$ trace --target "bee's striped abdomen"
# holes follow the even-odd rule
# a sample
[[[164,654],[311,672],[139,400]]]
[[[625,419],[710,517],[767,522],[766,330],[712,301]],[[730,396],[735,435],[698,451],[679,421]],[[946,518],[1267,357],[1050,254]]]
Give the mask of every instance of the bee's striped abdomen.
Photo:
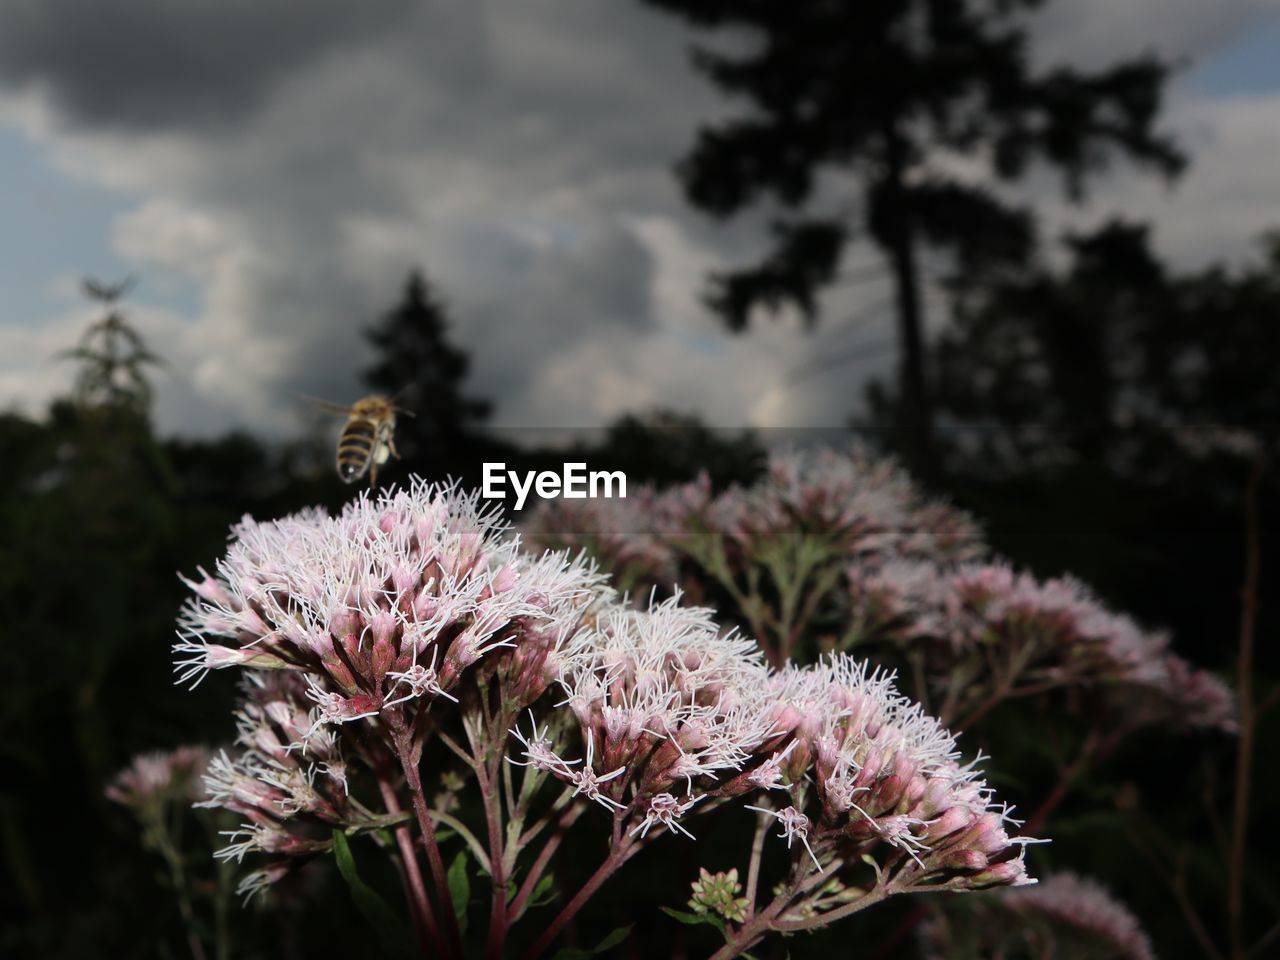
[[[348,422],[339,438],[336,457],[336,465],[339,476],[344,482],[351,483],[363,476],[367,471],[376,441],[376,427],[369,419],[353,419]]]

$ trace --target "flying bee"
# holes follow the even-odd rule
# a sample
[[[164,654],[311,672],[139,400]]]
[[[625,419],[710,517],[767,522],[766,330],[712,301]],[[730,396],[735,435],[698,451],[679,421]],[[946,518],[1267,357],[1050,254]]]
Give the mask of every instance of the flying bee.
[[[325,408],[348,417],[338,438],[335,460],[336,471],[343,482],[352,484],[369,472],[371,486],[377,486],[378,467],[392,457],[401,458],[393,442],[397,414],[414,415],[409,411],[398,407],[393,400],[382,394],[371,394],[346,407],[317,400],[312,401]]]

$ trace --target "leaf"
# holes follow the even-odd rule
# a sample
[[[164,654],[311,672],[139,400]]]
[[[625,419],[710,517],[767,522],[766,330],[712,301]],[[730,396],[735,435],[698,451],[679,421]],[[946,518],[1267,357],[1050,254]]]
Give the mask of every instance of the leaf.
[[[724,932],[724,923],[721,918],[713,914],[701,914],[682,911],[667,907],[660,907],[663,912],[685,925],[711,925]]]
[[[528,907],[543,905],[555,898],[554,885],[554,875],[549,871],[537,883],[527,903]]]
[[[617,928],[600,941],[592,951],[593,954],[599,954],[617,945],[627,938],[633,926],[634,925],[626,925],[628,926]]]
[[[408,946],[408,931],[404,924],[379,894],[359,877],[347,838],[341,830],[333,830],[333,850],[338,869],[345,882],[359,911],[377,932],[385,950],[390,955],[401,957],[412,957]]]
[[[573,947],[562,948],[553,956],[552,960],[582,960],[606,952],[621,943],[629,934],[634,925],[628,925],[614,930],[592,948],[588,949]]]
[[[467,872],[467,859],[466,850],[459,852],[450,865],[447,875],[447,881],[460,931],[464,934],[466,930],[467,908],[470,897],[470,882]]]

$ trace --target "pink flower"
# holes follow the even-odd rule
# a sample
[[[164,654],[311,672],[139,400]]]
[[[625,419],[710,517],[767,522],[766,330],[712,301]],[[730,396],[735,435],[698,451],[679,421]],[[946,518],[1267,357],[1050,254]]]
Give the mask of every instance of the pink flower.
[[[779,812],[765,810],[783,823],[785,837],[804,839],[807,852],[821,869],[849,847],[862,853],[882,844],[899,849],[909,860],[896,874],[900,884],[925,886],[945,880],[950,890],[1028,884],[1021,850],[1030,840],[1007,835],[1007,809],[996,805],[973,765],[961,766],[954,738],[916,704],[897,693],[890,676],[846,656],[836,656],[810,668],[790,668],[775,676],[769,700],[775,724],[794,738],[791,757],[806,760],[788,771],[795,803]],[[812,780],[815,790],[803,789],[804,780]]]
[[[1130,618],[1110,611],[1080,582],[1070,576],[1041,580],[1001,563],[965,564],[951,569],[932,562],[891,562],[853,567],[850,572],[851,615],[871,633],[927,653],[931,673],[944,676],[969,656],[976,664],[972,675],[982,676],[988,662],[1015,662],[1041,688],[1080,686],[1106,693],[1116,689],[1115,705],[1134,723],[1165,723],[1234,729],[1234,703],[1229,688],[1214,676],[1194,669],[1170,652],[1168,634],[1144,630]]]
[[[109,799],[135,810],[176,800],[188,802],[202,798],[203,792],[200,779],[209,761],[209,753],[204,747],[184,746],[171,751],[146,753],[135,756],[127,767],[120,771],[105,790],[105,794]]]
[[[525,555],[492,513],[481,510],[476,497],[416,480],[410,489],[372,500],[362,495],[334,518],[312,510],[270,523],[242,520],[215,579],[204,573],[180,620],[179,679],[197,681],[210,670],[231,667],[294,672],[307,678],[308,696],[318,705],[320,722],[342,723],[374,716],[390,703],[418,702],[425,709],[436,700],[449,699],[462,674],[495,651],[510,650],[528,635],[534,648],[522,655],[536,657],[539,637],[543,655],[565,626],[575,624],[584,606],[601,594],[600,578],[588,567],[561,554]],[[544,670],[535,669],[524,694],[531,698],[545,688]]]
[[[1008,954],[1070,958],[1108,957],[1117,960],[1153,960],[1149,939],[1132,913],[1096,882],[1062,872],[1033,887],[1006,891],[966,904],[964,910],[951,910],[941,903],[945,917],[928,921],[921,927],[921,941],[930,960],[962,955],[999,956]]]
[[[1021,913],[1036,913],[1049,918],[1060,924],[1072,927],[1111,947],[1114,956],[1130,960],[1154,960],[1148,937],[1133,914],[1094,881],[1065,872],[1054,875],[1037,888],[1008,894],[1004,900],[1010,908]]]

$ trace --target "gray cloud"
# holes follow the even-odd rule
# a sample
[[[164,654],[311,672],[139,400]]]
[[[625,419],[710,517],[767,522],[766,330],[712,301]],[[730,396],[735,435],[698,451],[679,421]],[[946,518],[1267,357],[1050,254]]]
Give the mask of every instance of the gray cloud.
[[[722,332],[696,298],[707,268],[752,259],[765,243],[758,219],[719,225],[686,208],[669,170],[700,123],[729,109],[686,64],[687,32],[675,21],[630,1],[540,0],[358,4],[313,1],[204,3],[146,0],[130,5],[130,30],[78,59],[105,25],[95,0],[0,1],[0,120],[21,125],[62,171],[138,198],[105,238],[144,278],[133,305],[139,324],[180,374],[160,384],[158,419],[164,429],[216,431],[236,422],[277,434],[295,429],[303,411],[290,395],[299,392],[340,400],[354,396],[367,358],[360,329],[393,303],[409,268],[423,266],[450,303],[457,338],[473,355],[473,391],[494,398],[501,424],[590,425],[624,410],[659,404],[697,410],[716,424],[834,424],[856,406],[864,377],[889,371],[887,289],[873,284],[833,292],[819,333],[802,336],[794,319],[765,324],[743,338]],[[1248,124],[1280,113],[1280,102],[1244,116],[1183,109],[1174,120],[1204,127],[1206,180],[1190,180],[1173,205],[1133,190],[1180,246],[1211,252],[1247,189],[1262,190],[1266,164]],[[0,329],[0,354],[42,357],[71,340],[86,317],[77,307],[35,332]],[[151,280],[178,275],[200,290],[199,307],[188,316],[160,309],[148,297]],[[55,385],[46,368],[0,365],[4,396],[43,397]],[[1254,186],[1224,193],[1216,167]],[[1099,0],[1076,0],[1100,24],[1110,15]],[[1186,223],[1218,224],[1198,241]],[[874,251],[856,249],[850,263],[874,262]]]
[[[81,2],[77,0],[0,0],[0,79],[12,84],[45,84],[61,107],[78,122],[134,128],[232,123],[256,107],[275,83],[331,51],[386,32],[405,20],[414,0],[378,0],[368,3],[317,3],[310,0],[232,0],[130,0],[124,3]]]
[[[1169,59],[1194,63],[1269,14],[1274,15],[1280,8],[1275,0],[1083,0],[1060,0],[1046,4],[1035,20],[1036,57],[1044,63],[1067,62],[1094,69],[1137,54],[1154,53]]]

